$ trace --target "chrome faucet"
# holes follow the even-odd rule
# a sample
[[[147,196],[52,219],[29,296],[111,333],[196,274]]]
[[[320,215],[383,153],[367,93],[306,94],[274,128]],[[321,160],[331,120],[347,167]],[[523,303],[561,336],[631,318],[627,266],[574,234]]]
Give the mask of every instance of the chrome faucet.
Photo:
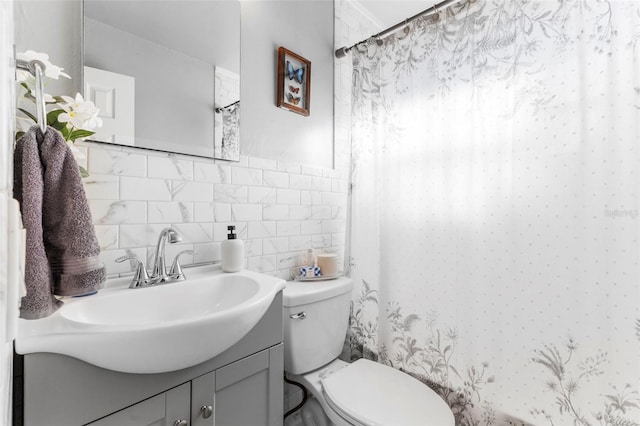
[[[159,236],[156,251],[154,264],[151,276],[149,276],[145,267],[145,263],[132,253],[119,257],[115,261],[119,263],[129,260],[136,262],[136,271],[130,284],[130,288],[141,288],[164,283],[178,281],[182,281],[186,279],[179,261],[180,257],[185,254],[195,255],[198,252],[189,249],[181,251],[176,256],[169,272],[167,273],[165,254],[165,249],[166,243],[173,244],[181,241],[182,239],[175,229],[169,227],[163,229]]]
[[[180,235],[173,228],[167,227],[162,230],[159,236],[156,249],[155,260],[150,279],[155,283],[160,283],[169,281],[171,278],[167,273],[165,255],[165,247],[167,242],[173,244],[181,241],[182,239]]]
[[[136,262],[136,270],[131,282],[129,288],[139,288],[148,286],[153,284],[152,283],[147,273],[144,262],[139,259],[134,253],[129,253],[125,255],[117,258],[114,262],[121,263],[127,260],[134,261]]]

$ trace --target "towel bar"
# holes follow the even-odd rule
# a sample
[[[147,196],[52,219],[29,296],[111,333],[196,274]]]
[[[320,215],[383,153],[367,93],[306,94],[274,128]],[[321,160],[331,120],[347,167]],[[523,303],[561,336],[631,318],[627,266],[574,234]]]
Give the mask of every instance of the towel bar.
[[[47,121],[44,96],[44,75],[46,68],[45,64],[40,61],[36,60],[27,61],[18,59],[16,62],[16,68],[22,69],[30,72],[35,78],[36,117],[39,125],[43,133],[46,131],[47,125]]]

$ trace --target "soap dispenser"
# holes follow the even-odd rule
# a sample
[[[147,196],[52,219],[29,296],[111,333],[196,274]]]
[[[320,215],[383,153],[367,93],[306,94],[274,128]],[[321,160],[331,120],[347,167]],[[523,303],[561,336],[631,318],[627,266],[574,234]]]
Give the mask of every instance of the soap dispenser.
[[[224,272],[237,272],[243,269],[245,261],[244,256],[244,244],[242,240],[237,238],[237,236],[234,232],[235,226],[231,225],[226,228],[230,231],[226,240],[222,241],[221,246],[221,267]]]

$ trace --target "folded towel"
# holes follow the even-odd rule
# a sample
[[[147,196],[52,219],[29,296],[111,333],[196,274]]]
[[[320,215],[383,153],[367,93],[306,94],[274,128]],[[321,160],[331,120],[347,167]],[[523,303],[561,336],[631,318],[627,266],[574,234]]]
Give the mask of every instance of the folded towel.
[[[90,211],[76,161],[60,133],[51,127],[43,134],[38,126],[34,126],[17,142],[14,157],[14,196],[20,203],[24,226],[27,230],[27,249],[25,271],[27,294],[21,301],[21,317],[30,319],[41,318],[52,314],[62,304],[53,295],[70,296],[92,293],[101,288],[106,278],[106,270],[99,258],[100,250],[92,223]]]

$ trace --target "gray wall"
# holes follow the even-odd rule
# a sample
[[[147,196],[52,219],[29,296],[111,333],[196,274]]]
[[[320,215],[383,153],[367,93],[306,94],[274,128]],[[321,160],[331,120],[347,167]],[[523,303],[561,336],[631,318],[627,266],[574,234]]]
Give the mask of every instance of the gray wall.
[[[135,78],[135,146],[175,152],[177,144],[182,153],[212,157],[214,132],[213,114],[214,106],[214,68],[211,64],[125,31],[115,28],[88,17],[85,21],[85,65],[96,68],[130,76]]]
[[[16,51],[32,50],[47,53],[53,63],[64,68],[67,73],[71,76],[72,80],[62,79],[49,85],[45,89],[46,93],[72,96],[81,91],[81,73],[82,17],[81,0],[42,1],[38,0],[21,0],[14,3],[15,26],[15,37]]]
[[[241,81],[242,116],[241,121],[241,153],[267,158],[274,158],[332,168],[333,161],[333,2],[328,0],[310,1],[275,1],[242,2]],[[310,116],[306,117],[276,107],[277,49],[281,45],[311,61],[311,85]]]
[[[240,61],[240,3],[236,0],[190,0],[168,1],[131,0],[123,1],[103,0],[88,0],[84,5],[85,16],[126,32],[198,59],[204,62],[238,73]],[[173,32],[171,28],[179,28]]]
[[[328,0],[242,2],[241,43],[241,94],[242,106],[241,131],[241,154],[326,167],[333,167],[333,2]],[[82,9],[80,0],[16,1],[16,44],[18,52],[29,49],[49,53],[52,62],[65,68],[73,79],[58,82],[47,87],[47,92],[55,94],[73,94],[81,89],[81,35]],[[310,116],[304,117],[276,107],[276,50],[281,45],[312,61]]]

